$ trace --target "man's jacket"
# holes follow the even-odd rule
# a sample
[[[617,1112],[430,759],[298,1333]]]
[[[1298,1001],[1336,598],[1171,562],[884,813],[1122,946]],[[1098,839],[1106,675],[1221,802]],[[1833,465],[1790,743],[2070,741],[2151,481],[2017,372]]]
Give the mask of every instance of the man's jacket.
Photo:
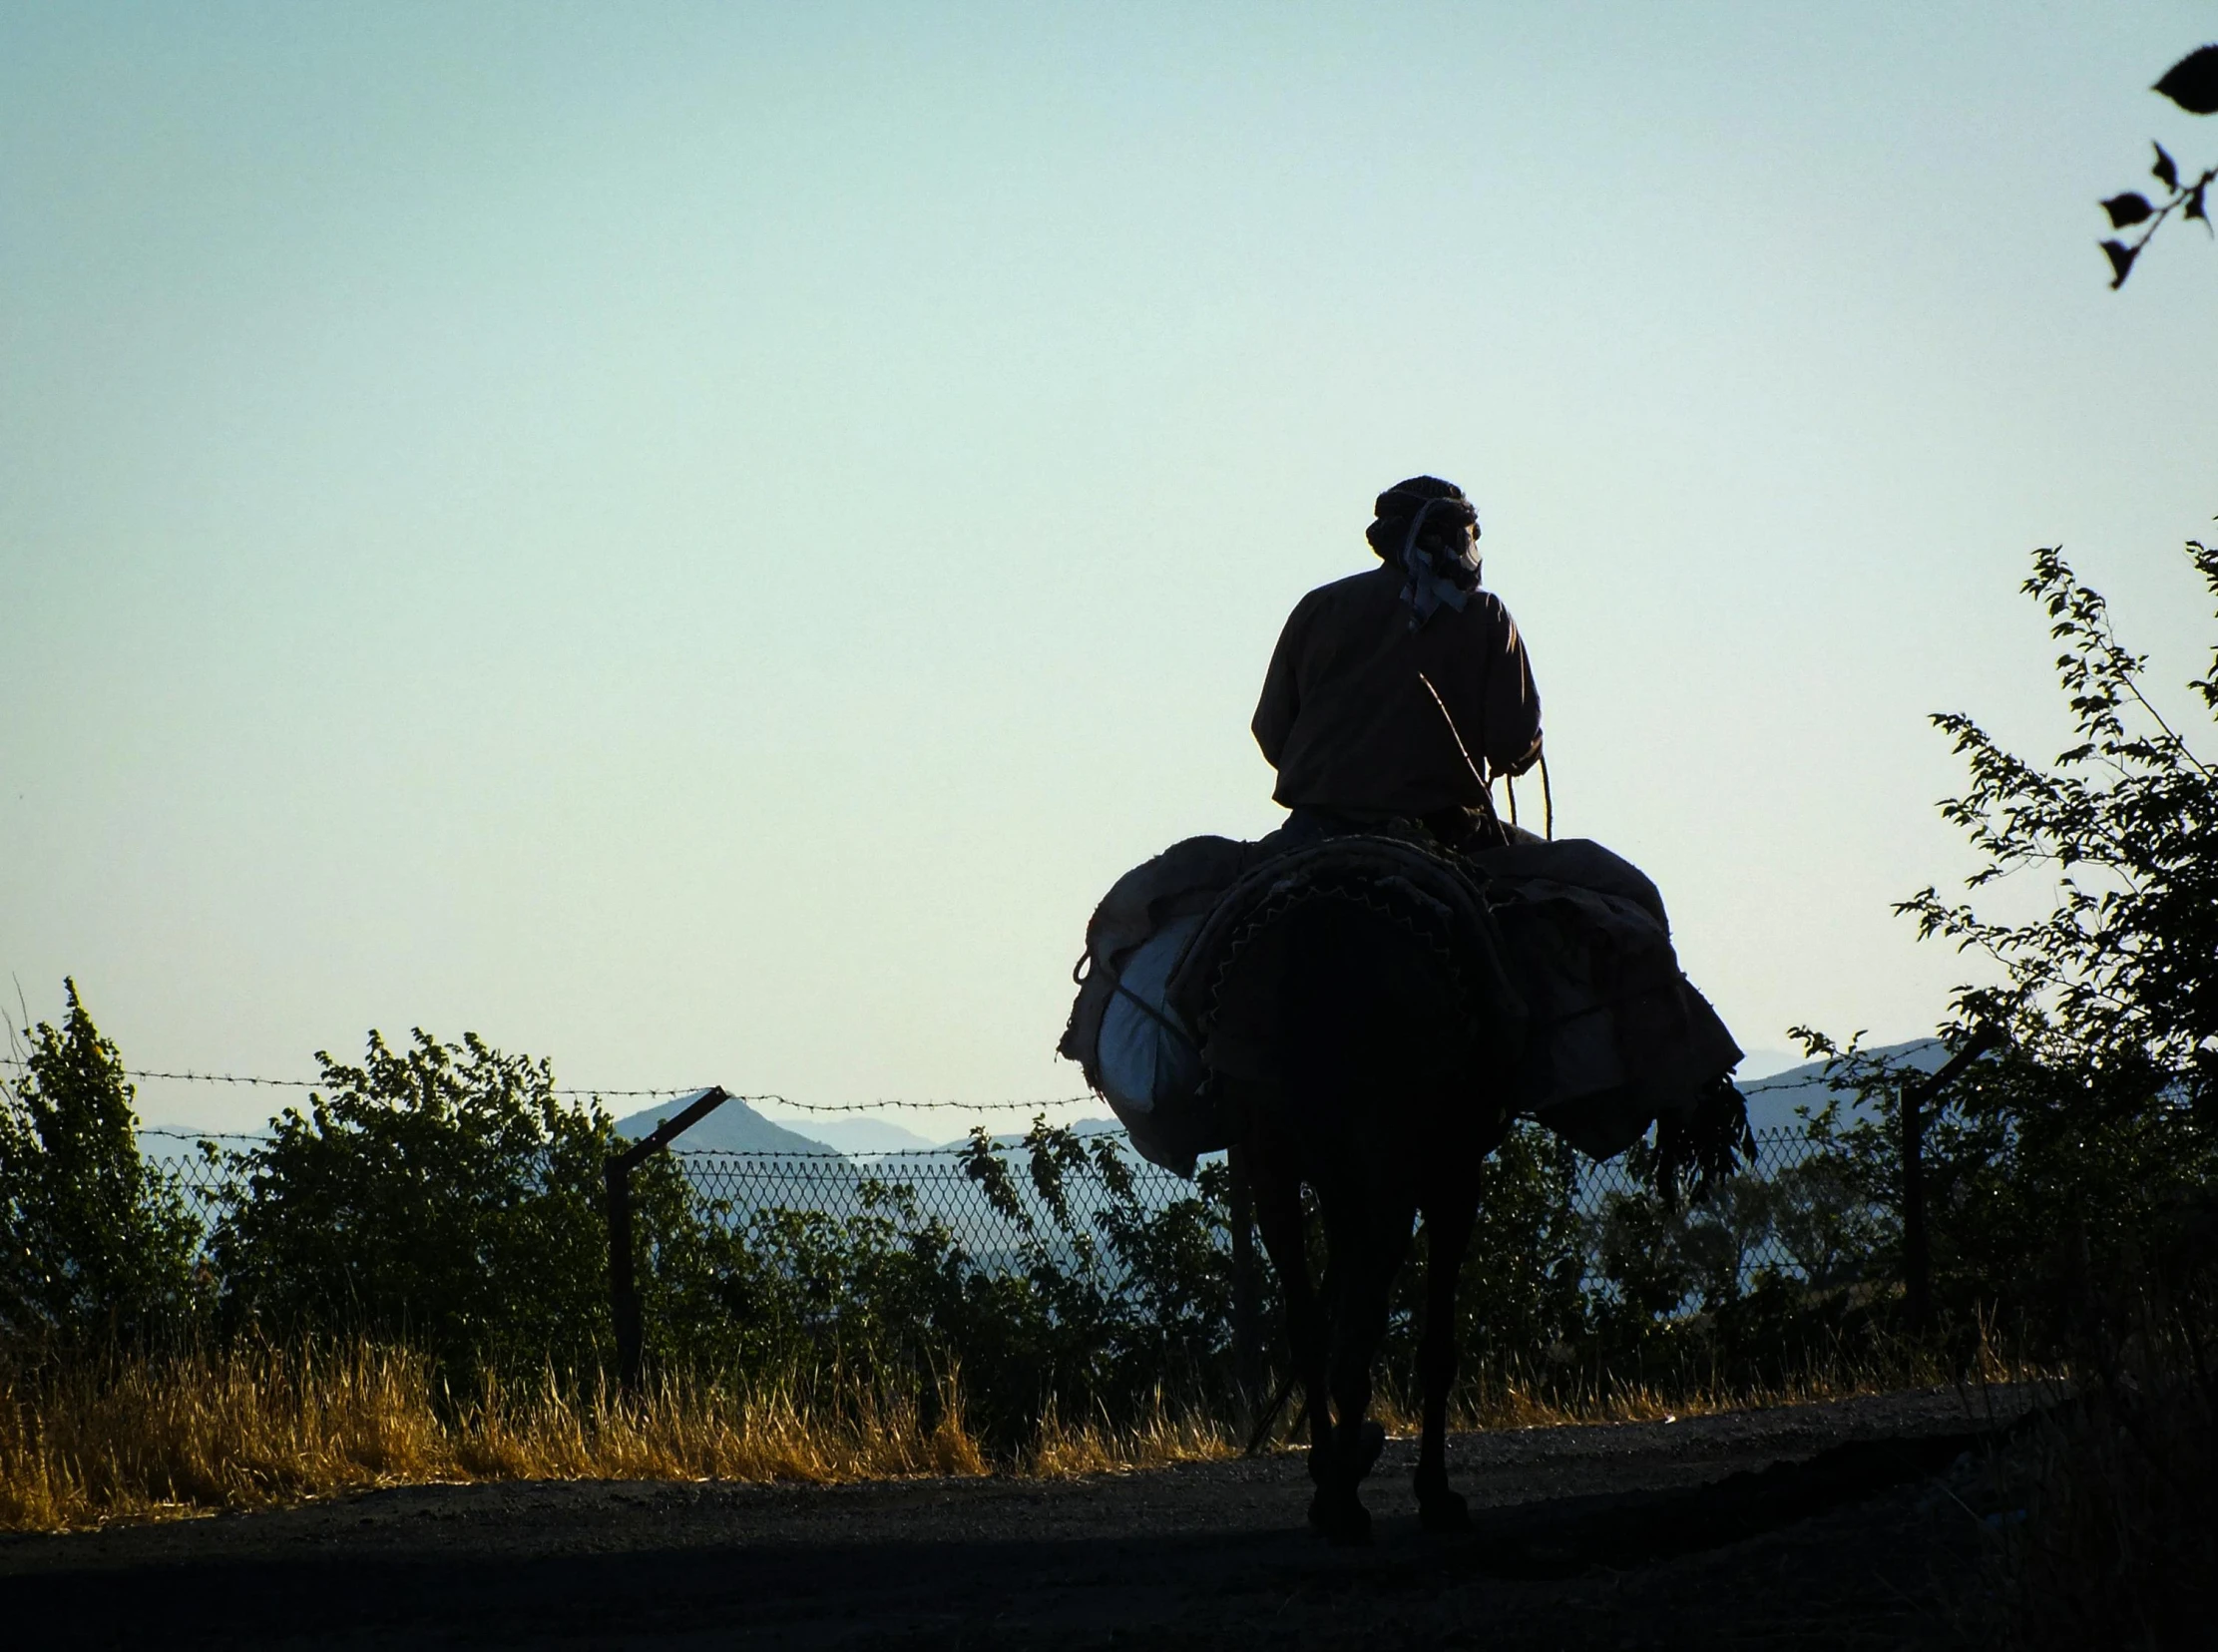
[[[1457,742],[1492,773],[1520,773],[1539,755],[1540,700],[1518,629],[1500,599],[1484,589],[1474,591],[1461,612],[1444,607],[1413,631],[1409,607],[1401,601],[1402,573],[1383,567],[1313,590],[1294,608],[1273,653],[1252,727],[1263,754],[1279,772],[1274,798],[1286,807],[1309,807],[1360,818],[1421,817],[1449,807],[1477,807],[1486,796]],[[1449,716],[1428,692],[1420,673],[1438,692]]]

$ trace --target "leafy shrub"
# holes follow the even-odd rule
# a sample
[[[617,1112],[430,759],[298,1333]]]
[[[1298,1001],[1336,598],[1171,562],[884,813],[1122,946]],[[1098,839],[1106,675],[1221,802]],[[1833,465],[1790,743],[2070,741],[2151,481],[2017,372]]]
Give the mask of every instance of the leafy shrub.
[[[1826,1290],[1869,1281],[1888,1275],[1887,1263],[1899,1244],[1899,1227],[1873,1198],[1866,1178],[1856,1173],[1856,1164],[1833,1151],[1821,1150],[1772,1174],[1766,1186],[1770,1231],[1813,1289]],[[1815,1138],[1824,1147],[1827,1141],[1821,1131]]]
[[[1144,1416],[1160,1397],[1206,1405],[1229,1398],[1234,1381],[1228,1172],[1205,1163],[1190,1190],[1168,1199],[1136,1178],[1126,1142],[1037,1123],[1013,1146],[976,1134],[960,1162],[1002,1227],[976,1255],[901,1182],[862,1176],[855,1213],[741,1206],[701,1196],[667,1154],[634,1170],[635,1235],[649,1356],[666,1368],[749,1384],[805,1375],[816,1392],[908,1393],[928,1409],[958,1373],[973,1427],[1000,1447],[1024,1440],[1044,1413],[1123,1421]],[[503,1054],[473,1035],[450,1045],[421,1031],[397,1050],[374,1032],[358,1066],[320,1055],[323,1077],[304,1107],[283,1111],[257,1146],[218,1156],[229,1188],[207,1250],[228,1328],[405,1343],[423,1352],[457,1393],[488,1372],[544,1369],[590,1384],[610,1356],[604,1161],[625,1145],[603,1111],[559,1098],[548,1062]],[[1486,1169],[1479,1231],[1465,1259],[1457,1332],[1472,1379],[1586,1341],[1594,1313],[1580,1286],[1586,1233],[1572,1207],[1573,1159],[1541,1129],[1521,1127]],[[1420,1323],[1420,1255],[1414,1246],[1385,1352],[1393,1378],[1409,1384]],[[1265,1349],[1278,1338],[1276,1282],[1258,1258],[1257,1291]],[[1703,1228],[1676,1219],[1664,1260],[1697,1255]],[[1731,1278],[1736,1248],[1695,1266]],[[120,1085],[118,1057],[103,1044],[104,1071]],[[192,1227],[182,1224],[173,1255],[190,1254]]]
[[[669,1365],[759,1379],[800,1371],[929,1396],[959,1370],[980,1428],[1012,1443],[1052,1404],[1072,1415],[1136,1412],[1160,1386],[1199,1393],[1224,1365],[1229,1289],[1221,1169],[1206,1173],[1194,1196],[1150,1209],[1138,1197],[1121,1143],[1037,1125],[1013,1158],[980,1135],[964,1162],[1018,1240],[1011,1257],[972,1258],[902,1184],[865,1177],[855,1215],[780,1208],[744,1212],[697,1197],[666,1154],[634,1169],[635,1222],[649,1354]],[[324,1079],[306,1107],[280,1113],[266,1142],[229,1158],[236,1192],[211,1243],[231,1321],[412,1342],[454,1374],[521,1363],[583,1373],[611,1356],[603,1164],[625,1145],[603,1111],[566,1105],[547,1062],[501,1054],[474,1036],[447,1045],[421,1031],[399,1051],[373,1032],[359,1067],[320,1056]]]
[[[1141,1199],[1121,1140],[1086,1137],[1039,1122],[1013,1150],[976,1131],[961,1161],[1010,1237],[1007,1253],[974,1257],[957,1244],[944,1223],[921,1214],[913,1187],[865,1178],[860,1213],[845,1217],[788,1209],[761,1211],[747,1220],[726,1283],[749,1366],[833,1368],[877,1385],[905,1382],[929,1394],[947,1372],[959,1371],[972,1425],[997,1446],[1010,1446],[1051,1407],[1066,1415],[1137,1416],[1161,1389],[1190,1400],[1210,1397],[1227,1376],[1230,1285],[1222,1166],[1204,1166],[1193,1195],[1153,1206]]]
[[[2007,1032],[2005,1048],[1973,1066],[1935,1106],[1923,1151],[1936,1302],[1965,1317],[1991,1304],[2053,1340],[2075,1273],[2121,1274],[2129,1257],[2161,1246],[2179,1211],[2207,1202],[2218,1187],[2218,776],[2147,700],[2140,685],[2146,662],[2116,641],[2102,597],[2079,582],[2056,550],[2041,550],[2023,590],[2043,606],[2062,649],[2056,664],[2078,737],[2046,768],[2007,753],[1967,715],[1936,716],[1971,765],[1971,789],[1942,807],[1985,858],[1975,891],[2020,868],[2042,867],[2058,882],[2054,907],[2021,925],[1996,922],[1927,888],[1898,909],[1917,918],[1921,938],[1944,938],[2001,965],[2002,986],[1959,989],[1943,1037],[1954,1046],[1991,1025]],[[1890,1272],[1899,1260],[1900,1161],[1889,1118],[1901,1084],[1918,1076],[1814,1032],[1799,1030],[1812,1053],[1831,1058],[1830,1075],[1874,1105],[1817,1120],[1836,1172],[1881,1217],[1874,1251]],[[2211,595],[2218,599],[2218,552],[2192,541],[2186,550]],[[2218,715],[2218,659],[2190,687]]]
[[[20,1082],[0,1088],[0,1330],[29,1341],[96,1335],[144,1336],[191,1308],[194,1296],[194,1251],[197,1229],[173,1187],[140,1156],[133,1093],[116,1046],[99,1033],[72,980],[65,982],[67,1013],[61,1029],[43,1023],[31,1030]]]
[[[1467,1381],[1510,1365],[1527,1363],[1584,1332],[1588,1309],[1581,1285],[1585,1254],[1583,1225],[1574,1210],[1575,1162],[1569,1149],[1539,1125],[1520,1123],[1482,1170],[1480,1211],[1459,1279],[1456,1337],[1460,1371]],[[1386,1357],[1407,1392],[1416,1392],[1416,1347],[1422,1332],[1422,1250],[1415,1247],[1394,1288]]]
[[[1627,1379],[1667,1389],[1771,1389],[1844,1368],[1895,1370],[1899,1362],[1871,1311],[1872,1283],[1891,1262],[1891,1229],[1871,1202],[1868,1188],[1819,1133],[1813,1154],[1764,1175],[1740,1174],[1721,1179],[1680,1205],[1662,1196],[1653,1144],[1636,1143],[1623,1160],[1631,1188],[1607,1193],[1585,1223],[1601,1276],[1588,1287],[1585,1338],[1563,1351],[1589,1386]],[[1785,1252],[1788,1265],[1748,1266],[1751,1256],[1767,1248]]]
[[[449,1045],[418,1029],[410,1048],[396,1051],[374,1031],[359,1067],[319,1054],[323,1080],[304,1112],[290,1107],[275,1118],[267,1142],[230,1156],[238,1193],[212,1236],[211,1249],[233,1322],[250,1319],[284,1331],[313,1328],[413,1343],[454,1369],[521,1360],[570,1368],[597,1361],[611,1349],[604,1164],[623,1144],[603,1109],[572,1106],[556,1095],[549,1063],[500,1053],[472,1034]],[[729,1247],[696,1216],[676,1168],[660,1156],[642,1167],[635,1180],[646,1305],[664,1336],[717,1326],[714,1305]]]
[[[1160,1393],[1203,1405],[1230,1397],[1234,1380],[1228,1174],[1221,1163],[1203,1163],[1190,1193],[1157,1203],[1139,1195],[1126,1142],[1037,1123],[1013,1148],[975,1132],[962,1163],[1011,1236],[1006,1254],[969,1255],[940,1223],[921,1215],[912,1188],[866,1180],[861,1213],[843,1219],[815,1211],[767,1210],[749,1218],[727,1282],[749,1365],[782,1370],[798,1362],[838,1368],[880,1384],[905,1374],[916,1383],[959,1368],[972,1424],[988,1442],[1008,1446],[1051,1408],[1066,1416],[1139,1417]],[[1570,1208],[1571,1160],[1544,1131],[1522,1128],[1488,1169],[1480,1232],[1466,1258],[1457,1330],[1474,1376],[1579,1332],[1583,1320],[1578,1223]],[[1406,1385],[1413,1365],[1422,1291],[1417,1255],[1397,1285],[1388,1367]],[[1279,1337],[1276,1282],[1258,1256],[1258,1292],[1266,1343]]]
[[[1627,1150],[1622,1161],[1631,1189],[1607,1193],[1588,1223],[1592,1248],[1599,1257],[1607,1289],[1594,1304],[1597,1320],[1608,1330],[1640,1333],[1689,1309],[1715,1312],[1740,1297],[1749,1257],[1779,1232],[1783,1221],[1819,1219],[1825,1185],[1790,1167],[1772,1178],[1733,1174],[1701,1189],[1686,1203],[1666,1198],[1660,1186],[1661,1169],[1654,1144],[1642,1140]]]

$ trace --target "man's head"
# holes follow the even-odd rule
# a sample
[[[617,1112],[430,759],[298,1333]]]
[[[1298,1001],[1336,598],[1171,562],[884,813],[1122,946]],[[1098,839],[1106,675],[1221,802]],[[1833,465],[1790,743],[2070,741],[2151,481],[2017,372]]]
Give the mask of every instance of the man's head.
[[[1438,477],[1418,476],[1398,483],[1378,496],[1375,505],[1376,519],[1365,533],[1375,552],[1390,565],[1403,566],[1412,551],[1427,551],[1432,570],[1460,586],[1476,585],[1479,565],[1475,547],[1479,532],[1475,510],[1459,487]]]

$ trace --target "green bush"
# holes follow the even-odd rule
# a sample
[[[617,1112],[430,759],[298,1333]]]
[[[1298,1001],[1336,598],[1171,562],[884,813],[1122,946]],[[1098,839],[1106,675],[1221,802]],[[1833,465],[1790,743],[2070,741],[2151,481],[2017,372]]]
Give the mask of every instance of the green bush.
[[[941,1222],[922,1214],[912,1186],[868,1178],[861,1185],[862,1211],[849,1216],[785,1209],[760,1211],[747,1220],[724,1281],[748,1367],[778,1369],[798,1364],[931,1390],[933,1377],[959,1370],[971,1426],[995,1446],[1013,1446],[1051,1404],[1067,1415],[1133,1416],[1160,1390],[1185,1399],[1213,1399],[1229,1379],[1230,1263],[1225,1247],[1225,1177],[1221,1166],[1204,1166],[1192,1194],[1152,1207],[1140,1197],[1122,1141],[1086,1137],[1038,1121],[1013,1150],[976,1131],[961,1163],[1009,1236],[1008,1253],[972,1257]]]
[[[2038,868],[2057,881],[2053,907],[2021,924],[1996,922],[1927,888],[1898,909],[1918,919],[1919,933],[1986,956],[2000,967],[2001,985],[1960,988],[1943,1038],[1956,1046],[1984,1026],[2005,1032],[2005,1047],[1970,1069],[1932,1111],[1924,1153],[1935,1300],[1961,1317],[1993,1309],[2052,1340],[2081,1278],[2128,1276],[2218,1190],[2218,776],[2143,694],[2146,661],[2117,642],[2102,596],[2078,581],[2057,550],[2041,550],[2023,590],[2048,613],[2075,741],[2046,766],[2007,753],[1968,715],[1935,717],[1971,765],[1971,788],[1942,807],[1986,860],[1969,884],[1976,891],[2019,869]],[[1805,1043],[1869,1104],[1848,1114],[1834,1107],[1815,1121],[1837,1171],[1880,1214],[1874,1254],[1889,1273],[1899,1267],[1901,1183],[1892,1111],[1902,1084],[1920,1077],[1805,1029]],[[2218,599],[2218,552],[2192,541],[2186,550],[2211,596]],[[2218,660],[2209,675],[2188,685],[2218,715]]]
[[[1190,1193],[1157,1204],[1139,1196],[1126,1142],[1036,1124],[1013,1149],[975,1132],[963,1166],[1013,1238],[1010,1254],[974,1258],[919,1210],[911,1188],[866,1180],[863,1213],[843,1219],[818,1212],[764,1211],[750,1219],[727,1281],[750,1365],[809,1362],[882,1379],[960,1370],[973,1424],[992,1444],[1014,1443],[1049,1404],[1066,1415],[1135,1416],[1159,1393],[1206,1404],[1229,1400],[1236,1377],[1231,1339],[1233,1268],[1228,1244],[1229,1178],[1222,1163],[1203,1163]],[[1480,1231],[1465,1261],[1457,1332],[1474,1378],[1579,1333],[1584,1315],[1570,1157],[1543,1131],[1522,1127],[1488,1169]],[[1394,1380],[1410,1385],[1421,1314],[1421,1251],[1398,1281],[1386,1360]],[[1279,1342],[1277,1283],[1257,1251],[1257,1285],[1266,1348]]]
[[[1023,1234],[1014,1268],[973,1269],[957,1318],[965,1372],[1025,1407],[1055,1402],[1068,1416],[1088,1408],[1127,1416],[1159,1389],[1192,1400],[1216,1400],[1230,1391],[1232,1274],[1227,1238],[1229,1180],[1221,1163],[1201,1166],[1192,1192],[1151,1208],[1139,1198],[1125,1143],[1112,1136],[1083,1137],[1037,1120],[1021,1146],[1027,1179],[1022,1189],[983,1131],[974,1131],[963,1165],[994,1208]]]
[[[1127,1142],[1036,1124],[1012,1147],[975,1133],[961,1166],[1001,1224],[988,1252],[974,1255],[899,1181],[861,1177],[855,1213],[740,1208],[699,1195],[671,1155],[653,1155],[633,1172],[638,1270],[650,1359],[743,1382],[792,1374],[932,1394],[958,1370],[973,1426],[1004,1446],[1021,1440],[1045,1408],[1120,1419],[1143,1413],[1159,1393],[1205,1405],[1230,1399],[1234,1381],[1228,1171],[1211,1162],[1178,1197],[1142,1191]],[[249,1149],[214,1155],[226,1183],[203,1262],[229,1330],[369,1336],[418,1346],[461,1386],[483,1369],[543,1368],[591,1381],[612,1357],[604,1163],[626,1145],[603,1110],[558,1097],[548,1062],[504,1054],[473,1035],[450,1045],[419,1030],[402,1049],[372,1032],[359,1065],[320,1055],[322,1081]],[[1573,1158],[1542,1130],[1522,1126],[1487,1167],[1478,1232],[1464,1262],[1457,1335],[1474,1379],[1585,1340],[1595,1309],[1580,1288],[1586,1234],[1572,1207]],[[119,1059],[73,1000],[69,1031],[41,1030],[33,1096],[53,1132],[53,1096],[105,1119],[110,1204],[145,1216],[136,1230],[106,1220],[109,1247],[72,1277],[123,1280],[134,1257],[183,1299],[197,1236],[162,1179],[139,1168]],[[13,1234],[67,1182],[39,1175],[19,1143],[39,1140],[23,1108],[4,1119]],[[1408,1385],[1421,1321],[1420,1250],[1412,1249],[1386,1351],[1391,1376]],[[1266,1353],[1279,1340],[1276,1282],[1258,1255],[1256,1286]],[[1700,1250],[1678,1217],[1676,1259]],[[1731,1278],[1739,1251],[1703,1264]],[[62,1253],[24,1241],[11,1258]]]
[[[1037,1125],[1014,1156],[978,1136],[964,1163],[1018,1240],[1013,1257],[971,1258],[902,1184],[864,1178],[855,1215],[778,1208],[746,1212],[697,1197],[670,1156],[654,1155],[634,1170],[636,1243],[650,1356],[745,1379],[799,1370],[933,1391],[935,1377],[960,1369],[976,1426],[1013,1441],[1050,1402],[1076,1413],[1128,1413],[1161,1386],[1192,1394],[1221,1379],[1230,1293],[1221,1168],[1205,1172],[1194,1196],[1149,1209],[1137,1195],[1121,1143]],[[227,1157],[234,1193],[210,1242],[230,1324],[340,1331],[412,1342],[454,1374],[521,1362],[579,1374],[611,1358],[604,1163],[625,1145],[602,1110],[565,1104],[546,1062],[502,1054],[473,1036],[449,1045],[420,1031],[404,1051],[373,1034],[359,1067],[319,1055],[324,1078],[305,1109],[280,1113],[266,1142]]]
[[[500,1053],[472,1034],[449,1045],[418,1029],[410,1048],[395,1051],[373,1031],[359,1067],[319,1054],[323,1080],[307,1107],[279,1113],[266,1142],[229,1156],[237,1191],[210,1243],[230,1319],[282,1330],[332,1329],[412,1342],[455,1371],[518,1360],[568,1369],[596,1363],[611,1351],[604,1164],[624,1144],[599,1106],[577,1107],[557,1096],[549,1063]],[[635,1180],[644,1298],[661,1335],[712,1332],[728,1321],[715,1307],[730,1245],[700,1219],[674,1165],[661,1156],[642,1167]]]
[[[19,1081],[0,1087],[0,1330],[20,1341],[148,1335],[190,1311],[195,1299],[194,1252],[198,1230],[172,1185],[143,1160],[137,1140],[134,1095],[115,1045],[99,1033],[73,981],[65,981],[67,1012],[62,1028],[43,1023],[31,1030]]]
[[[1541,1126],[1521,1122],[1483,1168],[1478,1220],[1460,1272],[1456,1337],[1462,1379],[1476,1382],[1482,1374],[1534,1363],[1553,1348],[1582,1336],[1589,1310],[1581,1287],[1585,1234],[1572,1204],[1576,1165],[1570,1150]],[[1417,1393],[1416,1350],[1423,1328],[1423,1247],[1415,1246],[1394,1287],[1386,1351],[1389,1371],[1407,1393]]]

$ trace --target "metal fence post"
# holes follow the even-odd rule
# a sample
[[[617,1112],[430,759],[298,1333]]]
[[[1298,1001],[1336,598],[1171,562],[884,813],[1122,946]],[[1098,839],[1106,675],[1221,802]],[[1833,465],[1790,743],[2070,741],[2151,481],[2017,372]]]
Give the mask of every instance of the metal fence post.
[[[605,1162],[610,1260],[611,1305],[616,1339],[619,1385],[628,1398],[638,1396],[644,1368],[644,1327],[636,1276],[631,1172],[638,1163],[662,1148],[729,1098],[721,1086],[710,1086],[696,1094],[685,1107],[659,1125],[650,1135]]]
[[[1991,1024],[1978,1029],[1968,1042],[1937,1071],[1921,1083],[1900,1085],[1898,1100],[1902,1186],[1903,1262],[1906,1313],[1914,1332],[1927,1330],[1931,1319],[1931,1253],[1923,1159],[1923,1142],[1926,1108],[1977,1059],[2005,1040],[2003,1029]]]
[[[606,1160],[611,1296],[620,1389],[628,1396],[637,1394],[642,1374],[644,1336],[635,1269],[629,1156],[620,1154]]]

